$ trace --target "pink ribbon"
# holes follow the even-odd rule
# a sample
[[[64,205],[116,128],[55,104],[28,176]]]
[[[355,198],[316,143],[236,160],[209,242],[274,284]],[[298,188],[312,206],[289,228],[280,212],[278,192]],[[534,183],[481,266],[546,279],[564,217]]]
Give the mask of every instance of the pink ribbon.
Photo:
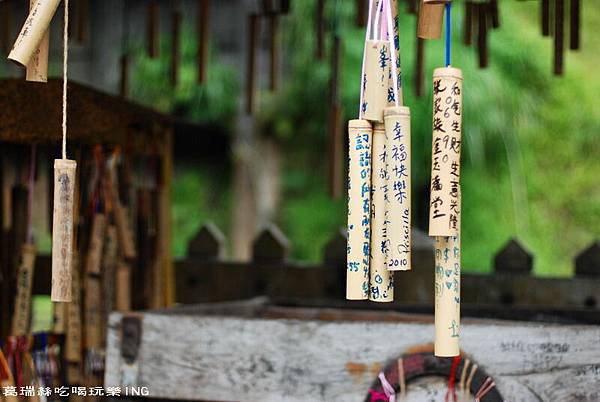
[[[387,399],[390,402],[395,402],[395,390],[393,386],[387,381],[383,372],[380,372],[378,376],[379,378]]]

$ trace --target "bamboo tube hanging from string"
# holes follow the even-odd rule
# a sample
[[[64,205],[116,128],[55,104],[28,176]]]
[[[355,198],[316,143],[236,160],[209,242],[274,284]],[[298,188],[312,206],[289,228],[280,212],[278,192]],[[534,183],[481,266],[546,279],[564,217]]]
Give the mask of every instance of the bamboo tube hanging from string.
[[[449,67],[435,69],[433,76],[433,129],[430,209],[429,230],[429,236],[455,236],[458,231],[458,187],[460,175],[460,161],[462,118],[462,73],[460,69]]]
[[[467,0],[464,6],[465,14],[463,26],[463,42],[466,46],[470,46],[472,44],[473,34],[473,24],[474,20],[473,17],[473,13],[475,6],[474,1]]]
[[[550,14],[551,16],[550,9],[550,0],[541,0],[540,5],[541,28],[543,36],[550,36],[550,20],[551,22]]]
[[[151,58],[158,58],[160,53],[160,11],[159,6],[157,0],[151,0],[147,7],[148,7],[147,23],[146,32],[147,36],[148,56]]]
[[[483,3],[481,3],[476,5],[477,12],[478,26],[478,44],[479,66],[481,68],[487,68],[489,59],[488,48],[488,5]]]
[[[444,5],[435,3],[426,3],[422,0],[420,4],[418,17],[417,30],[417,37],[424,39],[437,39],[441,37],[443,16],[444,14]]]
[[[434,354],[440,357],[454,357],[460,354],[459,338],[460,332],[460,288],[461,266],[461,242],[460,228],[461,214],[458,213],[458,230],[456,236],[441,236],[435,237],[435,331]],[[457,210],[461,209],[460,189]]]
[[[126,312],[131,310],[131,268],[124,260],[120,260],[117,265],[115,280],[116,285],[115,292],[115,307],[118,312]]]
[[[348,121],[349,137],[349,175],[348,198],[348,236],[347,259],[347,287],[346,298],[350,300],[363,300],[369,298],[370,237],[371,223],[371,214],[370,210],[371,204],[370,194],[371,180],[371,147],[373,131],[369,121],[361,119]]]
[[[65,11],[63,37],[64,48],[63,61],[63,127],[62,159],[56,159],[54,163],[54,194],[53,217],[52,260],[52,281],[51,300],[55,302],[71,302],[71,276],[73,247],[74,199],[75,177],[77,162],[67,159],[66,147],[67,125],[67,88],[68,46],[68,4],[69,0],[65,0]]]
[[[390,41],[390,53],[393,49],[396,55],[395,60],[396,78],[390,75],[388,82],[389,87],[388,90],[388,106],[396,106],[395,101],[396,95],[398,98],[398,104],[403,106],[403,94],[401,82],[400,44],[399,35],[398,1],[399,0],[389,0],[389,2],[385,3],[391,14],[391,19],[390,23],[393,28],[387,28]],[[390,60],[390,64],[395,61]],[[394,86],[396,87],[396,91],[394,91]]]
[[[26,72],[26,80],[33,82],[47,82],[48,76],[48,64],[49,42],[49,28],[44,33],[38,47],[35,51],[30,61],[27,65]],[[37,0],[30,0],[30,10],[32,10]]]
[[[389,228],[387,222],[389,218],[385,198],[389,196],[387,185],[386,140],[386,131],[383,123],[375,123],[373,127],[372,142],[371,200],[371,241],[370,248],[371,256],[370,261],[369,300],[379,302],[392,302],[394,297],[393,272],[388,271],[386,262],[388,257],[388,240]]]
[[[198,82],[203,83],[206,81],[208,64],[209,53],[210,25],[210,12],[211,0],[198,0],[198,17],[197,24],[198,46],[197,60],[198,66]]]
[[[58,6],[61,0],[34,0],[31,5],[29,14],[18,36],[8,57],[8,59],[23,66],[28,66],[34,55],[40,46]]]

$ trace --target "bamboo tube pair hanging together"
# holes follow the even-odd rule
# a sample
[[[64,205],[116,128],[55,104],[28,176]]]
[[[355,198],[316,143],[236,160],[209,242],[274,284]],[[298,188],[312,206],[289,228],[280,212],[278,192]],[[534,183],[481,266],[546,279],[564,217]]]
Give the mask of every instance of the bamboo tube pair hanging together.
[[[372,0],[369,5],[369,14],[367,23],[359,108],[359,119],[349,121],[350,148],[349,153],[347,299],[352,300],[369,299],[373,301],[393,302],[393,270],[410,270],[410,110],[402,105],[399,64],[396,48],[397,43],[396,4],[388,0],[380,0],[374,8]],[[387,31],[381,29],[380,21],[383,16]],[[387,36],[388,40],[383,40],[383,31]],[[375,33],[371,39],[372,28]],[[373,12],[376,16],[373,24]]]

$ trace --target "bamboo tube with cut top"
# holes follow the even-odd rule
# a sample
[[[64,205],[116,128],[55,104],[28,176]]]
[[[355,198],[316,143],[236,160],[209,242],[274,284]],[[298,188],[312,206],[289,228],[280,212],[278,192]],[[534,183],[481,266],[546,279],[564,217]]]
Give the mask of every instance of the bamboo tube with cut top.
[[[29,14],[18,36],[8,57],[8,59],[17,63],[23,66],[28,66],[43,40],[44,36],[47,32],[51,21],[61,0],[34,0],[31,5]]]
[[[411,145],[410,112],[409,107],[399,106],[385,109],[384,116],[387,141],[386,157],[388,165],[387,187],[389,192],[388,198],[388,221],[387,232],[389,248],[387,263],[387,270],[411,270]]]
[[[73,160],[61,159],[56,159],[54,166],[54,196],[53,219],[52,258],[52,281],[51,300],[55,302],[71,302],[71,275],[73,251],[74,198],[75,176],[77,163]]]
[[[349,174],[348,197],[348,236],[347,259],[347,282],[346,297],[350,300],[364,300],[369,298],[369,275],[371,215],[370,211],[371,203],[370,195],[371,179],[371,147],[373,130],[369,121],[365,120],[350,120],[348,124],[349,136]]]
[[[387,223],[389,219],[386,200],[390,194],[387,184],[386,135],[384,124],[377,123],[373,125],[372,146],[371,198],[371,242],[370,249],[371,253],[370,264],[369,300],[379,302],[392,302],[394,294],[393,272],[387,270],[387,259],[389,250],[387,234],[389,229]]]
[[[458,220],[460,212],[458,205],[458,196],[460,177],[460,165],[462,118],[462,73],[460,69],[449,67],[435,69],[433,76],[433,125],[432,162],[430,192],[430,207],[429,236],[455,236],[458,232]]]
[[[49,43],[49,30],[46,30],[38,47],[32,57],[31,60],[27,66],[26,73],[26,80],[33,82],[47,82],[48,78],[48,65]],[[31,0],[30,5],[30,9],[35,4],[36,0]]]
[[[417,31],[417,37],[424,39],[439,39],[441,36],[444,12],[444,4],[428,3],[423,1],[420,5],[419,9]]]

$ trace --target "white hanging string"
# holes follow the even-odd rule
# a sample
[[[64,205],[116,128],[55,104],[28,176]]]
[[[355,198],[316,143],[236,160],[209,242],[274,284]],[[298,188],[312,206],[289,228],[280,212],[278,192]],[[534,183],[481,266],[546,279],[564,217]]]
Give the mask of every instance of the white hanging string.
[[[67,160],[66,153],[67,120],[67,80],[68,58],[68,35],[69,13],[69,0],[64,0],[64,18],[63,41],[63,89],[62,112],[62,160]]]
[[[363,117],[363,110],[365,79],[365,59],[367,43],[370,38],[372,17],[373,0],[369,0],[369,7],[367,23],[365,38],[363,53],[362,67],[361,74],[360,100],[359,107],[359,118],[362,119]]]
[[[397,64],[396,49],[394,41],[394,32],[392,18],[392,9],[390,0],[386,0],[387,30],[388,39],[389,43],[389,48],[391,61],[392,77],[393,82],[394,102],[396,107],[400,106],[399,105],[398,80]]]

